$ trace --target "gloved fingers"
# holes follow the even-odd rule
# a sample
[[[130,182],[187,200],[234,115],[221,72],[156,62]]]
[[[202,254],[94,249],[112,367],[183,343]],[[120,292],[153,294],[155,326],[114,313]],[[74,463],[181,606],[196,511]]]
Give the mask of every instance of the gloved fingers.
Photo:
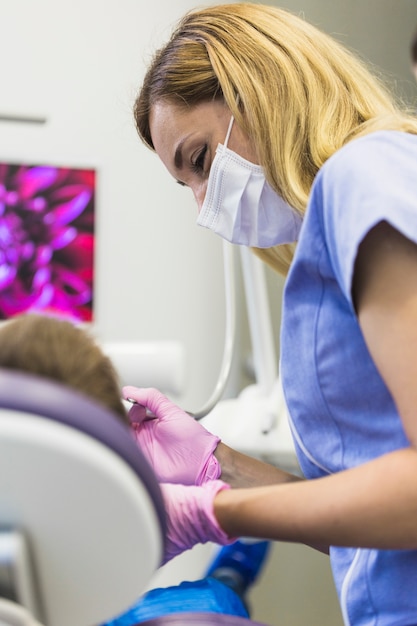
[[[142,405],[137,403],[138,404],[133,404],[128,413],[128,417],[131,424],[139,424],[148,419],[149,419],[149,415],[148,415],[146,407]]]
[[[122,390],[123,397],[126,399],[130,398],[134,400],[139,404],[145,407],[159,419],[168,418],[172,416],[173,411],[187,414],[184,412],[172,402],[161,392],[154,388],[139,388],[132,386],[125,386]]]
[[[122,395],[124,399],[136,401],[139,404],[145,405],[146,401],[149,396],[149,393],[154,389],[144,388],[139,388],[131,385],[122,387]]]
[[[220,477],[221,473],[221,468],[214,452],[221,439],[211,433],[201,424],[166,398],[161,392],[153,388],[138,388],[131,386],[127,386],[123,388],[123,397],[132,399],[139,404],[133,405],[129,412],[129,418],[137,443],[146,453],[159,480],[164,480],[170,483],[177,483],[189,485],[199,485]]]

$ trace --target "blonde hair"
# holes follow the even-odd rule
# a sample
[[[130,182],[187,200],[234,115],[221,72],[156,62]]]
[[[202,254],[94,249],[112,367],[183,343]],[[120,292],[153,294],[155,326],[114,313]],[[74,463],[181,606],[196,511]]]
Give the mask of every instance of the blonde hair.
[[[182,19],[166,45],[157,52],[147,72],[134,107],[136,126],[140,137],[149,148],[154,149],[149,126],[149,117],[152,106],[161,99],[192,106],[204,101],[223,98],[237,122],[252,140],[269,184],[302,215],[305,211],[312,183],[319,169],[332,154],[351,139],[379,129],[397,129],[417,134],[417,120],[401,110],[380,80],[376,78],[356,56],[328,35],[290,12],[270,6],[246,3],[213,6],[189,12]],[[294,246],[280,246],[271,249],[253,250],[276,270],[286,274],[293,255]]]
[[[112,411],[121,418],[124,423],[129,424],[121,397],[118,376],[109,358],[105,355],[87,332],[67,321],[51,317],[33,314],[21,315],[3,323],[0,327],[0,367],[30,373],[62,383],[92,398]]]

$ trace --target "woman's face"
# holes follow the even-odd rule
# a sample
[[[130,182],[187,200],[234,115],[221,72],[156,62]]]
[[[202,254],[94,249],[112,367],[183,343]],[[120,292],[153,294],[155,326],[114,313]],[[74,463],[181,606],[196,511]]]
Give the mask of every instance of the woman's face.
[[[230,109],[221,101],[204,102],[192,107],[188,107],[174,103],[161,101],[152,107],[150,115],[150,129],[153,144],[158,155],[168,170],[179,184],[190,187],[195,197],[200,212],[206,192],[209,174],[218,143],[224,144],[224,142],[231,117]],[[228,144],[229,148],[249,161],[256,163],[256,153],[248,138],[234,122]]]

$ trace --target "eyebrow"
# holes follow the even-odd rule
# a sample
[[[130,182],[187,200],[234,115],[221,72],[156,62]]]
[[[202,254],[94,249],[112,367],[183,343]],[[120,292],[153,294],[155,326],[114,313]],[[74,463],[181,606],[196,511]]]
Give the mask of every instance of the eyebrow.
[[[179,143],[175,151],[174,158],[174,162],[176,169],[180,170],[183,166],[183,161],[182,148],[185,141],[184,137]]]

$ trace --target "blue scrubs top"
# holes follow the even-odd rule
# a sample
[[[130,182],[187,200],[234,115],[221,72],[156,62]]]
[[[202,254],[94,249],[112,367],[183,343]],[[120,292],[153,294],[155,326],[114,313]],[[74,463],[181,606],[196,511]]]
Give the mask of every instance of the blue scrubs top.
[[[285,286],[281,340],[281,376],[299,462],[306,477],[313,479],[354,467],[389,452],[409,445],[393,400],[368,352],[354,311],[351,294],[353,271],[358,248],[368,231],[380,221],[385,220],[410,239],[417,243],[417,136],[398,131],[378,131],[352,141],[337,152],[322,167],[315,180],[293,263]],[[398,551],[331,547],[330,557],[345,624],[353,626],[417,625],[417,551]]]

